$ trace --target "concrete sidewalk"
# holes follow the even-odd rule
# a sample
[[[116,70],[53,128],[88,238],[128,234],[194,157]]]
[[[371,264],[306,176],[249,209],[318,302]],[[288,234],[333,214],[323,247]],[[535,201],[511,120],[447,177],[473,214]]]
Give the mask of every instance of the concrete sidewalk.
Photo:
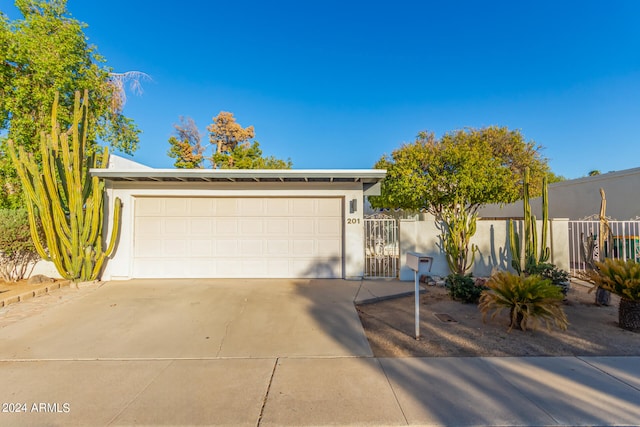
[[[261,426],[352,425],[515,426],[640,425],[640,357],[492,358],[375,358],[368,354],[352,316],[353,303],[413,291],[413,283],[385,282],[321,282],[272,287],[272,282],[233,283],[235,299],[230,298],[224,283],[205,284],[181,290],[181,301],[171,298],[183,284],[129,283],[82,291],[61,307],[57,305],[0,328],[0,425],[234,425]],[[159,311],[190,326],[195,332],[189,336],[179,336],[180,327],[162,320]],[[308,338],[302,346],[291,346],[290,340],[306,329]],[[149,328],[159,321],[166,334],[151,334]],[[260,304],[277,306],[275,311],[259,312]],[[210,322],[211,316],[224,323],[220,331]],[[268,316],[277,316],[267,329],[257,322],[269,323]],[[178,315],[187,310],[198,315],[184,318]],[[269,328],[277,332],[261,339]],[[215,352],[206,353],[212,339]],[[247,308],[256,311],[247,318]]]

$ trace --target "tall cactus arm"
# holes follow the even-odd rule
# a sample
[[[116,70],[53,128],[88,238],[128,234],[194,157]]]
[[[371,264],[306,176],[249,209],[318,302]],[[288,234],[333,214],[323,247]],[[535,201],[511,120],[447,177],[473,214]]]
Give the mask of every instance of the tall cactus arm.
[[[115,248],[119,236],[121,216],[122,206],[121,198],[116,198],[114,202],[114,207],[113,212],[114,212],[111,235],[109,243],[105,251],[101,251],[96,259],[95,265],[92,274],[92,280],[98,278],[102,269],[105,259],[111,256]]]
[[[89,155],[85,157],[85,150],[95,151],[88,147],[88,91],[84,91],[84,99],[78,91],[75,95],[73,121],[69,131],[61,132],[57,123],[58,99],[57,95],[52,109],[51,128],[50,134],[41,134],[39,146],[42,162],[37,164],[33,157],[9,143],[9,153],[16,167],[26,195],[33,240],[40,255],[52,261],[62,276],[73,281],[92,279],[100,270],[106,256],[114,250],[120,219],[120,200],[114,209],[114,227],[107,251],[103,250],[103,233],[104,184],[96,177],[90,177],[90,169],[100,161],[106,162],[109,150],[104,151],[104,160]],[[35,224],[37,216],[41,220],[45,242],[37,240]]]
[[[539,262],[544,263],[548,261],[550,257],[550,248],[546,245],[548,245],[548,231],[549,222],[548,207],[548,181],[547,176],[543,177],[542,190],[542,231],[540,253]]]
[[[513,268],[520,275],[522,271],[521,260],[521,249],[519,235],[515,232],[513,220],[509,219],[509,229],[510,247],[512,255],[512,259],[511,263]]]
[[[42,259],[46,261],[50,261],[50,257],[40,239],[40,237],[37,231],[38,230],[37,226],[36,217],[33,207],[31,203],[26,203],[27,207],[28,217],[30,228],[30,234],[35,247],[38,254]]]

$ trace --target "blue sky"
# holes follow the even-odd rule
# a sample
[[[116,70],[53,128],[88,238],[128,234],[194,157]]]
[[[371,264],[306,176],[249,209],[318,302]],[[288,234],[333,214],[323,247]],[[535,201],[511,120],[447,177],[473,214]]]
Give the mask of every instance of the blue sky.
[[[421,129],[440,134],[461,128],[498,125],[521,130],[525,137],[541,145],[553,171],[568,178],[582,177],[595,168],[603,172],[640,167],[640,1],[392,1],[202,1],[184,0],[180,2],[112,0],[107,3],[69,0],[67,6],[73,17],[90,25],[84,32],[115,71],[141,70],[152,77],[141,96],[130,95],[124,112],[143,129],[140,147],[132,159],[153,167],[172,167],[167,141],[180,116],[193,117],[202,132],[219,111],[232,111],[242,126],[254,125],[257,139],[266,154],[293,160],[294,169],[369,168],[384,154],[413,139]],[[12,0],[0,0],[0,8],[12,18],[17,17]]]

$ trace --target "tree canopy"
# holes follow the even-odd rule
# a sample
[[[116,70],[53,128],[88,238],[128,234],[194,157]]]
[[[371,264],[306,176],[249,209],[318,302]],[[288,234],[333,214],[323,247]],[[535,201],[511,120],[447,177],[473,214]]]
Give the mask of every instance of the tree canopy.
[[[27,152],[37,152],[40,132],[50,129],[51,118],[50,113],[56,92],[59,92],[58,120],[62,129],[67,129],[71,124],[75,90],[88,90],[91,98],[88,143],[87,149],[91,150],[100,139],[119,151],[131,154],[137,147],[140,132],[132,120],[123,115],[122,74],[111,74],[111,69],[104,65],[105,61],[97,52],[95,46],[89,44],[83,30],[87,25],[72,18],[66,9],[66,0],[16,0],[15,4],[24,18],[11,21],[0,11],[0,131],[4,131],[1,163],[3,191],[11,193],[15,188],[7,188],[15,184],[15,173],[6,156],[6,138],[12,139],[16,145],[24,147]]]
[[[212,123],[207,127],[211,149],[211,155],[206,158],[214,169],[289,169],[293,166],[291,160],[284,160],[271,156],[264,156],[259,143],[253,139],[255,135],[254,126],[242,127],[236,120],[233,113],[222,111],[212,119]],[[203,167],[204,149],[200,144],[200,135],[192,120],[188,118],[187,123],[176,127],[178,137],[171,137],[169,141],[170,147],[168,155],[176,160],[173,166],[181,168]]]
[[[204,148],[201,144],[201,135],[193,119],[189,118],[180,117],[180,124],[174,124],[175,132],[175,136],[171,136],[169,139],[170,148],[168,152],[169,157],[175,158],[174,167],[181,168],[193,169],[202,167],[204,158],[203,154]]]
[[[525,169],[529,168],[532,176],[548,175],[547,161],[540,156],[539,147],[534,142],[526,142],[519,131],[511,131],[504,127],[489,127],[480,129],[467,129],[450,132],[438,139],[431,132],[419,132],[415,143],[402,145],[389,156],[383,156],[374,167],[387,170],[387,175],[382,184],[381,195],[368,198],[373,208],[401,208],[413,211],[427,209],[442,225],[442,247],[446,254],[449,267],[454,274],[464,275],[471,266],[476,250],[470,241],[476,230],[477,209],[486,203],[510,203],[520,198]]]
[[[420,132],[414,143],[404,145],[383,157],[376,163],[375,168],[387,169],[387,176],[383,182],[381,195],[369,198],[374,208],[401,208],[411,210],[427,209],[437,216],[447,206],[461,205],[473,212],[486,203],[509,203],[521,198],[524,169],[529,166],[532,182],[541,181],[541,177],[549,173],[547,160],[540,155],[540,147],[533,142],[526,142],[519,131],[492,126],[480,129],[465,129],[447,133],[438,139],[431,132]],[[531,188],[533,194],[540,193],[541,188]]]

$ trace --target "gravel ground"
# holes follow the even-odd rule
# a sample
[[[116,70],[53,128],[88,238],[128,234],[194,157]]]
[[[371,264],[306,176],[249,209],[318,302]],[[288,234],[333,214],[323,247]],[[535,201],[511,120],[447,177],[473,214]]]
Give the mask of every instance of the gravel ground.
[[[358,306],[359,314],[374,354],[378,357],[517,356],[640,356],[640,334],[618,328],[618,297],[612,296],[610,306],[596,306],[594,302],[595,294],[589,294],[586,287],[573,283],[563,307],[570,324],[566,332],[555,328],[548,331],[543,322],[534,330],[507,332],[509,323],[508,312],[504,312],[492,319],[488,316],[485,323],[476,305],[452,301],[443,287],[430,286],[421,296],[420,311],[421,340],[414,340],[414,300],[413,296]],[[436,314],[449,316],[454,321],[440,321]]]

